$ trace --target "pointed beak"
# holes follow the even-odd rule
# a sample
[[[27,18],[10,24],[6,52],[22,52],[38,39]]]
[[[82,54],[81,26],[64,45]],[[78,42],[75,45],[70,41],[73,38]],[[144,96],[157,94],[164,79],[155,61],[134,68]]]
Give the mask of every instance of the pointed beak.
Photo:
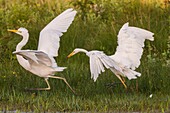
[[[14,32],[15,33],[19,31],[17,30],[12,30],[8,29],[9,32]]]
[[[73,52],[68,55],[67,58],[69,58],[75,54],[74,50]]]

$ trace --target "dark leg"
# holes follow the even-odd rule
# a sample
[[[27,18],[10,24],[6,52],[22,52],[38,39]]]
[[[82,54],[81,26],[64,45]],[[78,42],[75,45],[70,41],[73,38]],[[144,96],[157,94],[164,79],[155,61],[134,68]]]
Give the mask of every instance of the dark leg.
[[[108,83],[105,85],[109,88],[112,87],[116,87],[118,83],[119,84],[121,83],[119,82],[116,82],[112,83]],[[126,89],[127,89],[127,87],[125,83],[125,79],[121,78],[121,76],[117,74],[115,74],[119,79]]]
[[[51,89],[48,81],[48,78],[45,78],[45,80],[47,84],[48,87],[46,88],[31,88],[25,90],[50,90]]]

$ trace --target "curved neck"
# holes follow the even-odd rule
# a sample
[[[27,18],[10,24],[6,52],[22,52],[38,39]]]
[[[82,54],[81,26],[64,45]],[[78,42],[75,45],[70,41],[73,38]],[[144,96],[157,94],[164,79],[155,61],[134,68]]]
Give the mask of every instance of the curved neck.
[[[28,32],[27,34],[23,35],[23,38],[21,42],[19,43],[18,44],[16,48],[16,52],[17,51],[21,50],[23,46],[25,46],[28,41],[29,37],[29,36]]]
[[[79,52],[88,53],[88,51],[84,49],[80,48],[79,47]]]

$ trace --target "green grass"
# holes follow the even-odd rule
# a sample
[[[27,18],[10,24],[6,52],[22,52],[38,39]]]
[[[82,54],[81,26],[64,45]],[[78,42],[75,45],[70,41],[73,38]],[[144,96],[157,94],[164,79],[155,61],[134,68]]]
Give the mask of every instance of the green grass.
[[[149,98],[149,95],[137,94],[126,93],[114,94],[97,94],[89,96],[76,96],[71,94],[60,92],[53,91],[49,92],[44,91],[46,92],[31,93],[25,92],[26,93],[15,91],[17,90],[13,90],[9,92],[5,92],[6,97],[4,97],[1,101],[1,106],[2,106],[4,110],[15,110],[17,109],[21,111],[33,111],[37,112],[44,111],[81,111],[102,112],[106,112],[113,111],[117,112],[120,111],[124,112],[123,111],[127,112],[128,111],[145,112],[168,111],[169,109],[169,104],[170,102],[169,95],[155,94],[154,93],[152,98]],[[6,105],[7,101],[9,103]],[[9,97],[6,96],[9,95]]]
[[[22,0],[16,0],[12,1],[4,0],[0,0],[0,57],[0,111],[13,110],[17,110],[17,112],[26,111],[33,111],[37,112],[50,111],[75,111],[108,112],[170,112],[170,65],[169,61],[170,57],[170,38],[168,41],[169,31],[169,12],[170,10],[167,4],[164,4],[163,0],[154,1],[154,0],[149,1],[131,0],[116,0],[114,1],[88,0],[93,2],[73,0],[69,2],[61,0],[54,1],[44,0],[44,2],[38,0],[34,1]],[[44,80],[24,70],[18,63],[15,56],[11,53],[14,51],[17,44],[22,38],[18,35],[7,32],[7,29],[16,29],[20,27],[24,27],[28,29],[30,33],[30,38],[28,43],[23,49],[37,49],[38,37],[39,33],[44,26],[60,13],[70,7],[74,7],[78,12],[74,21],[66,33],[61,37],[59,55],[56,59],[59,66],[66,66],[69,68],[55,75],[65,77],[70,84],[76,91],[79,95],[74,95],[62,80],[49,79],[49,81],[52,89],[50,91],[26,92],[24,88],[46,87]],[[106,84],[114,82],[120,82],[109,69],[104,74],[103,72],[95,83],[90,77],[89,64],[89,60],[87,56],[83,54],[79,54],[69,59],[65,58],[74,48],[79,47],[89,50],[95,50],[95,49],[103,51],[107,54],[110,55],[114,53],[117,45],[117,34],[122,25],[128,21],[130,25],[147,29],[155,33],[155,41],[153,42],[146,41],[143,55],[141,60],[141,64],[137,71],[141,72],[142,76],[138,79],[129,81],[126,77],[125,80],[129,89],[125,90],[122,84],[118,84],[113,87],[106,87]],[[148,98],[150,94],[154,94],[152,98]],[[97,6],[95,10],[92,5]]]

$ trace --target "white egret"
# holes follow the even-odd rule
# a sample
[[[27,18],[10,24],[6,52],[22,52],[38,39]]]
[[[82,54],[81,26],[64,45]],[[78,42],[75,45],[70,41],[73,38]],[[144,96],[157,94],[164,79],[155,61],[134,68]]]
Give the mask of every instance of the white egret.
[[[63,34],[63,33],[67,31],[68,28],[74,19],[75,15],[76,15],[76,11],[71,8],[66,10],[58,16],[51,21],[40,33],[38,46],[38,50],[21,50],[24,45],[28,42],[29,36],[28,30],[24,28],[20,28],[17,30],[7,30],[16,33],[22,36],[23,38],[21,42],[17,45],[15,53],[14,51],[13,53],[17,55],[16,56],[19,63],[23,68],[32,73],[41,77],[45,78],[45,80],[47,84],[48,87],[46,88],[34,88],[28,90],[49,90],[51,89],[48,81],[48,78],[54,78],[63,80],[73,92],[75,92],[74,91],[70,85],[68,83],[65,78],[56,76],[52,76],[56,73],[54,72],[60,72],[67,68],[65,67],[61,67],[57,66],[57,64],[54,58],[58,56],[58,53],[60,38]]]
[[[86,51],[88,50],[78,48],[74,49],[74,51],[68,55],[68,58],[76,54],[77,53],[82,52],[86,54],[90,59],[90,66],[91,78],[95,81],[96,81],[100,73],[105,71],[104,68],[105,66],[108,70],[109,68],[120,80],[126,89],[127,87],[122,78],[121,77],[121,76],[126,77],[130,80],[132,79],[136,79],[136,78],[141,76],[141,73],[135,71],[135,69],[139,67],[140,63],[140,61],[143,51],[144,43],[145,39],[147,39],[153,41],[154,39],[153,35],[155,35],[151,32],[140,28],[134,27],[132,27],[128,25],[130,23],[125,23],[120,30],[118,34],[118,45],[115,54],[110,56],[105,55],[102,51],[95,51],[97,50],[90,51]]]

